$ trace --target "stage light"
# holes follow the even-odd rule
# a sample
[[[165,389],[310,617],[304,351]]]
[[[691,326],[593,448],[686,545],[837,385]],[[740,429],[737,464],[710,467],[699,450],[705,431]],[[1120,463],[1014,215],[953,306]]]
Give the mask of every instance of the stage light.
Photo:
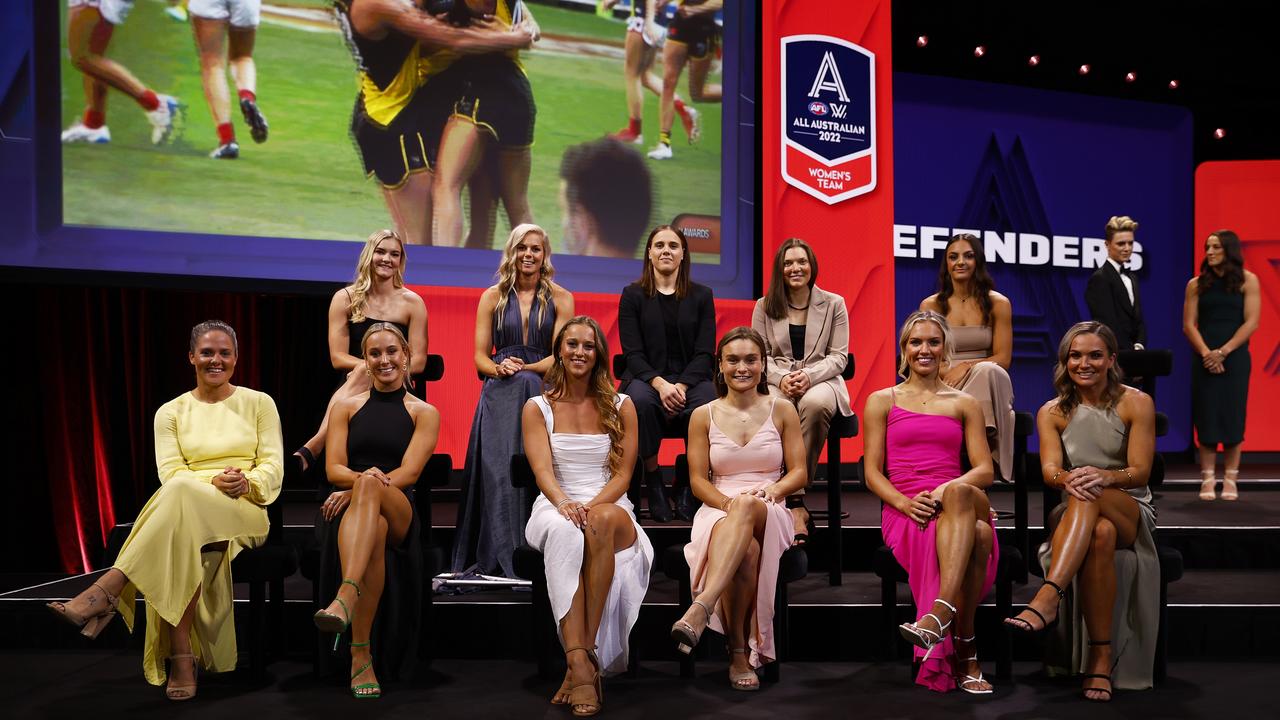
[[[979,45],[974,48],[973,54],[977,58],[982,58],[986,53],[986,49],[984,45]]]
[[[1081,64],[1078,69],[1078,73],[1083,76],[1089,74],[1091,69],[1089,64]]]
[[[1175,90],[1179,88],[1179,83],[1177,79],[1173,79],[1168,82],[1168,88],[1171,90]]]
[[[929,42],[929,37],[925,35],[921,35],[917,37],[916,42],[917,47],[922,48],[926,47]]]
[[[1125,74],[1125,82],[1133,83],[1136,79],[1136,74],[1131,71]]]
[[[1213,137],[1218,140],[1223,140],[1226,134],[1225,129],[1221,128],[1216,128],[1213,133]]]
[[[1031,67],[1036,67],[1040,62],[1040,55],[1031,55],[1028,59],[1028,65]]]

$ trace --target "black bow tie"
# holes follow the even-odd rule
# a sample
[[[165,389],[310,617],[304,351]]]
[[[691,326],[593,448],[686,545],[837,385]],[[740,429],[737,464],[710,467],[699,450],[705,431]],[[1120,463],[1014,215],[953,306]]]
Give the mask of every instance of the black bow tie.
[[[1132,276],[1134,271],[1127,266],[1121,266],[1120,270],[1120,274],[1127,276]]]

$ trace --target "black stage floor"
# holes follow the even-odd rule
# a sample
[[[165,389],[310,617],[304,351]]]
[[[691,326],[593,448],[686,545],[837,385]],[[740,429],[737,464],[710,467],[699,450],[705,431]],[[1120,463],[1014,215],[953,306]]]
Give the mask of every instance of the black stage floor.
[[[1014,682],[998,684],[993,696],[973,697],[956,692],[940,695],[912,685],[904,663],[788,663],[780,681],[755,694],[730,691],[721,662],[700,662],[696,679],[681,680],[675,662],[644,662],[638,676],[607,679],[602,717],[621,719],[748,718],[976,718],[1081,720],[1218,718],[1230,715],[1247,718],[1275,717],[1275,665],[1261,662],[1183,662],[1170,664],[1168,681],[1151,691],[1119,691],[1109,705],[1079,700],[1078,682],[1043,678],[1035,663],[1017,663]],[[228,718],[351,718],[353,712],[362,717],[450,719],[572,717],[567,709],[546,703],[557,684],[538,680],[528,662],[462,660],[422,667],[414,677],[384,687],[384,698],[359,702],[346,695],[340,682],[318,681],[304,662],[274,662],[267,684],[251,685],[236,675],[202,676],[197,698],[178,706],[164,699],[161,689],[148,685],[141,679],[139,654],[127,650],[0,653],[0,700],[7,718]],[[486,642],[482,628],[475,641]]]

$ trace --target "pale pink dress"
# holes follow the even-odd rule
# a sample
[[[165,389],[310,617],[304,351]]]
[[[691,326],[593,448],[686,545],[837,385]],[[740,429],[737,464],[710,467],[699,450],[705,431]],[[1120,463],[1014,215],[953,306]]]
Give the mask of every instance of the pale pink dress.
[[[782,437],[774,423],[772,406],[768,417],[745,446],[738,446],[716,426],[714,409],[710,414],[709,435],[709,458],[713,484],[725,495],[732,497],[774,483],[781,477],[783,461]],[[790,510],[780,503],[766,503],[767,515],[758,569],[756,602],[750,621],[751,633],[748,639],[750,666],[759,667],[777,658],[773,635],[774,602],[780,557],[793,543],[794,526]],[[690,569],[692,592],[695,598],[704,588],[707,569],[707,555],[714,526],[727,513],[704,504],[694,517],[690,543],[685,546],[684,553]],[[708,625],[712,630],[724,634],[718,606]]]

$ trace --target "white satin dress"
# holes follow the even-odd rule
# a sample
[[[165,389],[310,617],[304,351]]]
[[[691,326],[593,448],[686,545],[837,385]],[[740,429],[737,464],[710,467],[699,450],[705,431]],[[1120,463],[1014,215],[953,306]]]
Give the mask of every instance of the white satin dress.
[[[634,516],[634,507],[624,493],[615,503],[628,512],[638,537],[631,546],[615,553],[615,569],[596,638],[597,651],[603,674],[610,675],[626,671],[629,633],[637,618],[648,587],[654,556],[652,545]],[[549,599],[558,626],[568,612],[580,581],[585,545],[583,532],[562,516],[543,494],[538,494],[525,530],[526,542],[543,553]],[[532,398],[543,414],[551,444],[554,474],[562,491],[575,501],[586,502],[596,496],[609,480],[608,459],[611,443],[607,434],[555,433],[552,409],[545,397],[540,395]],[[619,407],[627,396],[619,393],[617,400]]]

